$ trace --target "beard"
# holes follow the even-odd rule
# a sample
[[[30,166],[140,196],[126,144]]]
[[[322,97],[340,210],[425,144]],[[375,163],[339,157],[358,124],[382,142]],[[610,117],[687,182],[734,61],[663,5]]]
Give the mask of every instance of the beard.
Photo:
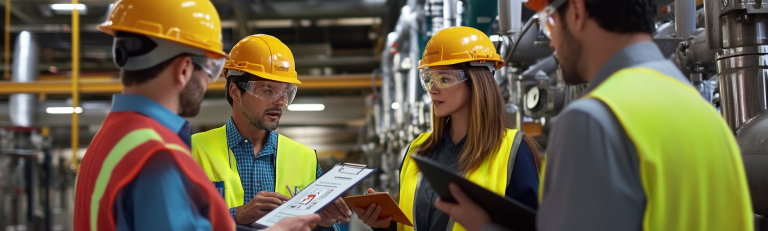
[[[575,85],[585,83],[586,78],[581,75],[579,71],[579,62],[583,47],[580,41],[576,40],[573,35],[569,32],[567,28],[560,29],[562,45],[557,51],[556,58],[560,65],[562,72],[564,81],[570,85]],[[561,24],[565,27],[565,22]]]
[[[201,76],[203,72],[197,74],[199,75],[194,75],[192,80],[188,83],[179,95],[179,103],[180,107],[179,110],[179,115],[183,117],[196,117],[199,113],[206,89],[200,81],[195,81],[199,78],[204,78],[204,76]]]
[[[279,116],[276,122],[267,122],[266,119],[267,113],[274,112],[281,112],[281,108],[277,107],[269,108],[265,110],[259,115],[253,115],[256,113],[251,112],[247,106],[243,103],[242,99],[240,102],[240,110],[242,114],[248,121],[251,125],[261,130],[269,131],[273,131],[277,129],[279,121]]]

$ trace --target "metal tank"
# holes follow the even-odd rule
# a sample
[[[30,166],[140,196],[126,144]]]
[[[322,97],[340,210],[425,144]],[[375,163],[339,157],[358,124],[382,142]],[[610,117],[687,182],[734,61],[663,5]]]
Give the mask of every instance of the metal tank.
[[[706,32],[706,39],[709,44],[709,48],[717,51],[716,58],[717,73],[719,80],[722,113],[728,125],[734,133],[742,154],[753,204],[754,212],[762,216],[768,215],[768,177],[768,146],[763,143],[768,137],[768,133],[765,128],[768,123],[768,116],[761,115],[768,108],[766,102],[766,78],[768,78],[768,39],[766,32],[768,24],[768,7],[760,1],[748,0],[708,0],[704,1]]]

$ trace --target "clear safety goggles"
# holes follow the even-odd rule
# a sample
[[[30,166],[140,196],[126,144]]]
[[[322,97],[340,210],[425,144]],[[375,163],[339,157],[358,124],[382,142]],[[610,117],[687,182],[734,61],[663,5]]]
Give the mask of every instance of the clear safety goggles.
[[[237,85],[244,89],[250,94],[254,96],[259,99],[267,101],[272,103],[278,100],[281,96],[284,97],[285,105],[290,105],[294,99],[296,94],[297,88],[295,84],[289,83],[266,81],[250,81],[246,82],[241,82]]]
[[[193,63],[201,67],[204,72],[206,72],[208,78],[210,83],[215,82],[221,76],[225,63],[227,59],[226,57],[218,58],[213,58],[205,56],[201,56],[191,55],[190,57]]]
[[[449,88],[467,80],[469,78],[469,74],[467,70],[459,69],[432,69],[426,68],[420,70],[420,81],[422,86],[424,90],[428,92],[434,86],[441,89]]]
[[[547,38],[551,39],[551,31],[554,30],[555,21],[551,16],[556,12],[558,8],[564,4],[568,0],[555,0],[554,2],[543,9],[536,14],[538,14],[539,24],[541,28],[543,33]]]

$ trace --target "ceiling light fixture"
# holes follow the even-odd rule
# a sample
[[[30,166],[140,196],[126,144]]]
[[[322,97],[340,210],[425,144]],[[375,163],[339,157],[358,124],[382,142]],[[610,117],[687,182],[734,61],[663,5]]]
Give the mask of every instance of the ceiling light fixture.
[[[82,107],[72,108],[74,107],[48,107],[47,106],[46,111],[48,114],[68,114],[77,113],[79,114],[83,112],[83,111]]]
[[[322,111],[325,109],[325,105],[323,104],[292,104],[288,106],[288,110],[291,111]]]

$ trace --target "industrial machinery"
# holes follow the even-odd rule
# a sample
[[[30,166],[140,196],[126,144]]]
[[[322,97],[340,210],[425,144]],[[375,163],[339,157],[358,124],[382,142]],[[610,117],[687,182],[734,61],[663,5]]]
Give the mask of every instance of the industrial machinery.
[[[0,128],[0,227],[4,230],[54,230],[54,218],[59,224],[66,223],[71,223],[71,218],[59,216],[73,207],[70,202],[73,196],[71,192],[74,180],[74,174],[67,162],[59,155],[54,155],[52,142],[47,129],[35,126],[34,119],[37,106],[37,94],[16,94],[10,96],[10,107],[12,126]],[[23,32],[18,36],[14,56],[12,81],[23,82],[34,81],[37,77],[37,48],[32,34],[28,32]]]
[[[397,192],[399,166],[410,142],[419,134],[431,130],[431,104],[428,93],[419,88],[416,67],[426,41],[440,29],[452,26],[471,26],[487,33],[497,44],[497,49],[508,65],[496,72],[496,79],[507,101],[508,127],[526,130],[526,123],[535,122],[543,127],[541,143],[546,144],[548,123],[570,102],[581,97],[586,86],[567,86],[563,80],[548,40],[540,34],[537,16],[523,6],[523,0],[507,0],[491,1],[490,5],[497,6],[494,12],[480,12],[478,5],[485,4],[485,10],[490,9],[488,0],[409,0],[402,10],[396,28],[387,36],[381,59],[382,90],[369,99],[368,104],[372,109],[360,144],[366,163],[381,166],[380,176],[366,183],[362,188],[372,187],[382,190]],[[758,218],[768,213],[768,145],[768,116],[763,113],[768,107],[768,96],[765,91],[768,86],[768,3],[758,0],[656,0],[658,11],[654,40],[664,55],[675,62],[706,101],[719,110],[736,136],[743,154],[754,210]]]

